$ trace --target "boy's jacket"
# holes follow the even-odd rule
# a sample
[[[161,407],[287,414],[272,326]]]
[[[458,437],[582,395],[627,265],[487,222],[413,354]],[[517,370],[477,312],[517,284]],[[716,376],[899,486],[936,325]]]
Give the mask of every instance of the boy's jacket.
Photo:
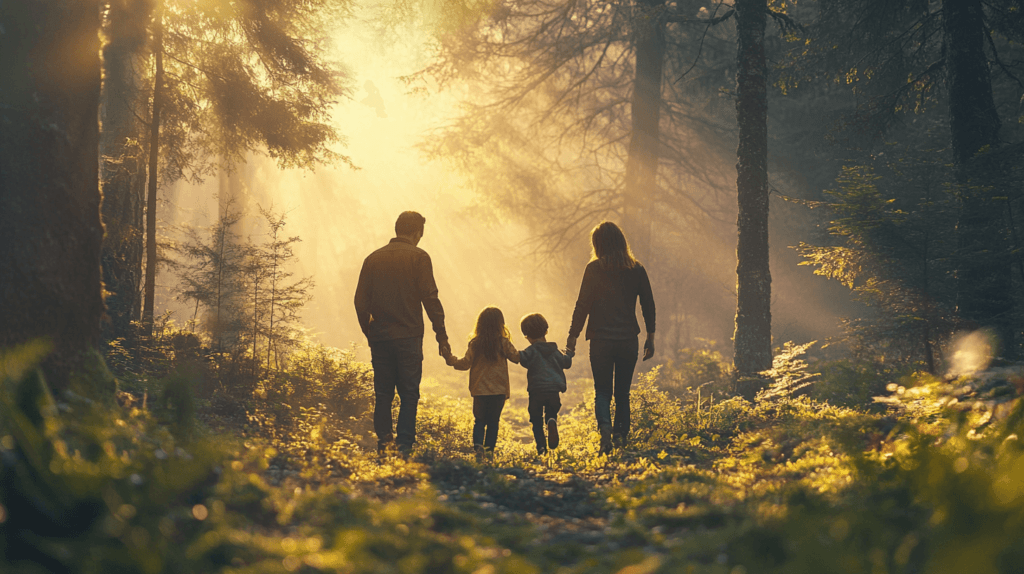
[[[537,342],[519,352],[521,365],[527,369],[528,393],[547,392],[565,392],[567,387],[564,369],[571,368],[573,352],[562,353],[554,342]]]

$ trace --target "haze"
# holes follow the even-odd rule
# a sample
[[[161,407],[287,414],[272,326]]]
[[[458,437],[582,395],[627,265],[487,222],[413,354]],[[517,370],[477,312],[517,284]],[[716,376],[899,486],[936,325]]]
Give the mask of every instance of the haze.
[[[463,85],[441,92],[412,94],[400,78],[418,70],[427,63],[426,37],[415,33],[403,34],[399,43],[381,42],[368,24],[355,19],[336,35],[336,49],[351,73],[352,98],[338,104],[333,119],[349,142],[343,150],[359,169],[340,165],[309,172],[280,170],[269,160],[253,155],[239,171],[247,218],[240,227],[243,235],[260,235],[257,205],[287,212],[286,235],[303,239],[296,249],[296,276],[312,275],[316,283],[311,301],[301,315],[309,334],[327,345],[345,348],[356,345],[357,359],[369,361],[369,354],[351,303],[362,259],[393,237],[394,220],[400,211],[417,210],[428,219],[421,246],[431,255],[454,353],[461,355],[480,309],[490,304],[501,308],[515,344],[522,349],[527,344],[518,328],[519,318],[530,312],[544,313],[551,326],[548,339],[563,344],[582,272],[590,254],[586,235],[580,235],[562,257],[536,255],[537,241],[516,214],[500,212],[469,190],[461,174],[451,165],[426,159],[416,146],[433,130],[450,119],[469,90]],[[659,258],[702,256],[685,263],[707,278],[719,293],[689,292],[680,284],[672,292],[655,284],[659,315],[659,355],[642,369],[671,358],[672,349],[709,344],[729,356],[735,296],[735,229],[717,222],[706,222],[720,232],[702,236],[683,254],[659,254]],[[796,257],[777,233],[772,237],[775,346],[791,339],[801,342],[835,335],[838,317],[829,300],[842,292],[796,264]],[[219,177],[210,177],[201,186],[180,182],[162,190],[164,221],[174,225],[209,226],[218,214]],[[463,387],[465,383],[438,356],[428,324],[424,348],[424,375]],[[176,277],[164,268],[158,276],[158,309],[171,309],[178,325],[191,318],[191,309],[173,299]],[[774,229],[806,230],[805,213],[773,199]],[[583,341],[572,377],[590,377],[586,345]],[[513,386],[525,388],[525,378],[519,369],[512,369]]]

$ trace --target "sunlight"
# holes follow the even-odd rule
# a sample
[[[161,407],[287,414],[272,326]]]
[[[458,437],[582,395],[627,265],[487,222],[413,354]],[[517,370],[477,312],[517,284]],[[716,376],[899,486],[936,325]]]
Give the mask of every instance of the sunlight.
[[[953,343],[953,351],[950,356],[950,367],[947,376],[952,378],[971,375],[987,369],[992,359],[997,342],[995,335],[992,331],[983,329],[960,335]]]

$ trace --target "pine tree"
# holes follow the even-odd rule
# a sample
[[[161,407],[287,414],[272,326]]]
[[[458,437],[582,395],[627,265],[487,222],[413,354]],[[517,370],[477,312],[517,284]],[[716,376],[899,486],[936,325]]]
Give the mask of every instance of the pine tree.
[[[261,309],[265,311],[260,319],[254,319],[255,331],[266,339],[266,366],[280,372],[282,363],[281,358],[296,342],[295,334],[302,307],[311,299],[311,291],[314,285],[312,277],[303,277],[292,281],[293,272],[289,270],[295,256],[293,246],[301,240],[296,236],[289,237],[282,234],[286,223],[286,215],[272,210],[260,208],[260,212],[267,226],[267,241],[256,248],[255,259],[262,267],[264,287],[262,300],[255,297],[251,305],[254,312]]]
[[[330,148],[342,139],[329,120],[330,107],[347,92],[339,64],[324,60],[329,26],[347,13],[348,0],[247,0],[228,4],[162,0],[155,4],[149,28],[153,72],[147,143],[149,157],[146,222],[146,258],[142,318],[143,327],[152,324],[156,268],[157,192],[161,184],[181,178],[197,181],[219,169],[231,170],[250,151],[265,153],[284,167],[307,167],[337,161],[348,162],[348,158]]]
[[[208,229],[208,239],[201,231],[191,228],[187,229],[187,240],[173,248],[181,257],[173,263],[179,278],[179,300],[195,302],[197,315],[201,306],[204,313],[202,318],[196,317],[210,337],[215,351],[222,353],[233,353],[239,345],[240,335],[248,326],[243,308],[247,294],[243,271],[246,265],[247,247],[239,242],[233,227],[243,216],[239,210],[230,210]]]

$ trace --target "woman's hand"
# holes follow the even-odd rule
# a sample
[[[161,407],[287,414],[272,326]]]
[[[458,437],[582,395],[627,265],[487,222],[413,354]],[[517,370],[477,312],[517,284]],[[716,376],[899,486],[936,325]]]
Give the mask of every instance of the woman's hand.
[[[655,337],[654,333],[647,333],[647,338],[644,344],[644,349],[643,360],[645,361],[649,359],[654,355],[655,349]]]

